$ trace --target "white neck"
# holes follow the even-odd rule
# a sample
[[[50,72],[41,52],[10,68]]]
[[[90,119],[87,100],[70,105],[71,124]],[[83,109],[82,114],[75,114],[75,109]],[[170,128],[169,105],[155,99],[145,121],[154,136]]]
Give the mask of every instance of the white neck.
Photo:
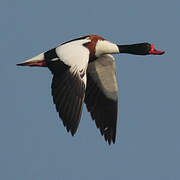
[[[106,40],[98,40],[96,44],[96,48],[95,51],[96,49],[95,56],[98,57],[99,57],[104,54],[115,54],[119,53],[119,49],[117,45]]]

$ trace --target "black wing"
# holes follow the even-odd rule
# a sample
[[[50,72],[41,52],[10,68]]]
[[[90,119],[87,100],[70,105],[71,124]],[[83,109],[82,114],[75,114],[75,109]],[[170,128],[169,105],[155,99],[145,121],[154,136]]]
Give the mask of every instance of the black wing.
[[[63,73],[58,74],[54,74],[52,82],[52,93],[54,104],[56,105],[56,109],[59,114],[60,118],[62,119],[63,123],[69,133],[70,130],[73,136],[76,132],[80,121],[82,110],[82,105],[84,100],[85,92],[85,84],[86,74],[78,71],[77,69],[73,69],[71,68]]]
[[[87,71],[87,85],[85,97],[85,102],[88,110],[91,114],[93,120],[95,120],[97,128],[99,128],[102,135],[104,135],[105,140],[110,144],[111,144],[111,142],[115,143],[116,133],[117,117],[118,105],[117,86],[116,77],[115,62],[113,56],[109,55],[104,55],[96,60],[96,61],[89,63]]]

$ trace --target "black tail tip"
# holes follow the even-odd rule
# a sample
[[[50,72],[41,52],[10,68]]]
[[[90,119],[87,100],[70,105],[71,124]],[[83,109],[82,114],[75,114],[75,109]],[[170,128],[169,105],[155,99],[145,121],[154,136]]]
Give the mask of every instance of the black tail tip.
[[[18,64],[15,65],[17,66],[23,66],[23,64],[22,63],[18,63]]]

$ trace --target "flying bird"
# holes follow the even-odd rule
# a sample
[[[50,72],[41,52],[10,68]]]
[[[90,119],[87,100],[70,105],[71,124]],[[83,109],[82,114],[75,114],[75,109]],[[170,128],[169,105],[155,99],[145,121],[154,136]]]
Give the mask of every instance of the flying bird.
[[[53,74],[52,85],[51,84],[53,101],[61,119],[68,132],[70,131],[73,136],[76,133],[81,117],[83,101],[86,103],[87,109],[90,113],[92,118],[95,122],[101,133],[109,144],[115,143],[116,135],[118,104],[118,91],[116,78],[115,59],[111,54],[127,53],[137,55],[159,55],[164,54],[164,51],[160,51],[156,50],[154,45],[146,42],[142,43],[126,45],[117,45],[97,35],[88,35],[61,44],[56,47],[18,64],[18,66],[31,66],[48,67]]]

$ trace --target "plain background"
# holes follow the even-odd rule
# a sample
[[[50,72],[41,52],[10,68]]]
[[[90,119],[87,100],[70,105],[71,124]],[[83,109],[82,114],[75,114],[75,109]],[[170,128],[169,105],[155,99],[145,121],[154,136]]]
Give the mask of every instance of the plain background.
[[[1,84],[0,103],[0,179],[7,180],[15,179],[20,180],[100,180],[118,179],[125,180],[180,180],[180,174],[180,94],[180,80],[179,37],[180,27],[179,23],[180,13],[180,2],[175,0],[167,1],[153,0],[149,1],[141,0],[132,1],[128,0],[119,0],[115,1],[79,0],[74,1],[64,0],[32,0],[28,1],[22,0],[3,0],[0,6],[0,51],[1,55],[0,66],[0,80]],[[119,90],[119,112],[116,144],[109,146],[101,136],[85,107],[77,133],[74,138],[66,131],[59,119],[52,101],[50,86],[52,75],[46,68],[17,67],[15,64],[56,46],[62,42],[92,33],[100,35],[113,42],[121,44],[135,43],[148,41],[155,44],[157,49],[167,51],[163,56],[148,56],[116,55],[117,75]]]

